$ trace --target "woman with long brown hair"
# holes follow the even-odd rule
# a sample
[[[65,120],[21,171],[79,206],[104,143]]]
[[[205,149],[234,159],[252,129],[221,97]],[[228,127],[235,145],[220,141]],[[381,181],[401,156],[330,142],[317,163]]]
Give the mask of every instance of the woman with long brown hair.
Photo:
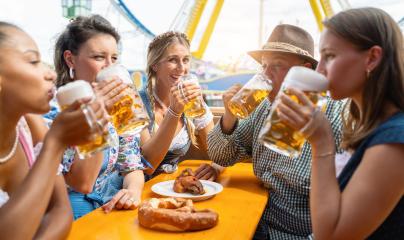
[[[403,36],[397,24],[389,15],[380,9],[370,8],[345,10],[324,22],[325,29],[321,36],[320,47],[321,58],[317,70],[329,78],[331,97],[335,99],[349,98],[349,108],[344,117],[345,121],[343,143],[353,154],[337,179],[335,177],[333,137],[329,123],[321,112],[315,109],[305,95],[297,90],[292,90],[298,97],[301,105],[294,102],[286,95],[281,95],[282,102],[279,106],[279,115],[283,120],[296,129],[308,129],[303,132],[312,146],[312,167],[310,200],[311,216],[315,239],[404,239],[404,69]]]

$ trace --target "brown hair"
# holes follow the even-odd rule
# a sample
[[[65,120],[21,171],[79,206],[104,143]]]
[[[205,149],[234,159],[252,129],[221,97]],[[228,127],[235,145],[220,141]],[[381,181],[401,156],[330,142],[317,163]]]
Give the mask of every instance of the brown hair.
[[[384,107],[387,103],[391,103],[400,110],[404,112],[404,59],[403,36],[398,25],[387,13],[382,10],[374,8],[359,8],[341,12],[324,22],[325,27],[333,33],[355,45],[360,50],[367,50],[374,46],[381,46],[383,53],[381,61],[371,73],[367,76],[362,95],[362,106],[357,106],[352,100],[348,105],[350,113],[344,114],[344,121],[343,146],[347,148],[356,149],[362,140],[368,136],[383,120]]]
[[[117,31],[106,19],[99,15],[91,15],[93,16],[86,17],[80,16],[70,22],[67,26],[63,33],[61,33],[57,40],[55,47],[54,59],[55,69],[57,73],[57,79],[56,86],[59,87],[71,81],[69,74],[69,68],[65,61],[64,56],[64,52],[69,49],[73,54],[77,54],[81,46],[88,40],[96,35],[101,34],[106,34],[110,35],[115,38],[116,42],[118,43],[120,39],[120,35]]]
[[[154,113],[155,102],[153,94],[153,88],[155,84],[156,73],[153,69],[153,65],[154,66],[160,61],[168,47],[175,43],[181,44],[190,50],[190,43],[187,37],[184,33],[173,31],[169,31],[155,37],[149,45],[147,55],[147,63],[146,70],[148,79],[147,80],[147,93],[151,103],[151,108]],[[187,120],[187,127],[188,133],[193,144],[197,146],[196,141],[195,132],[194,128],[190,120]]]

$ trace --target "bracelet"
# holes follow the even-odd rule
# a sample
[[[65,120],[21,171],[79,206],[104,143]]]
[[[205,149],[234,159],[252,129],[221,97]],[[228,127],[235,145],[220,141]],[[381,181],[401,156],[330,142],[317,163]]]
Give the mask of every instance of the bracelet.
[[[172,110],[171,107],[168,107],[167,110],[169,114],[177,118],[181,117],[181,114],[179,114]]]
[[[328,152],[312,156],[314,158],[323,158],[331,156],[335,156],[336,152],[335,151],[331,151],[329,152]]]

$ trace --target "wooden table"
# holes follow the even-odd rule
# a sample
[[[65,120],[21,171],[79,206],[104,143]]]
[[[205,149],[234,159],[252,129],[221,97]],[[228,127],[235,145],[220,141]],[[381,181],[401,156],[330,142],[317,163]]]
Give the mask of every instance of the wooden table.
[[[171,239],[175,240],[184,239],[188,240],[199,239],[213,240],[214,239],[251,239],[265,207],[268,197],[268,191],[264,188],[253,174],[251,163],[239,163],[226,169],[221,175],[218,181],[224,187],[223,191],[211,199],[199,202],[195,202],[195,208],[200,209],[209,208],[215,210],[219,215],[219,222],[217,226],[211,229],[197,232],[176,233],[157,231],[144,228],[139,225],[137,217],[137,210],[115,211],[105,215],[99,208],[74,222],[68,239],[95,239],[99,240],[128,239],[149,239],[167,240]],[[159,196],[151,192],[151,186],[158,182],[174,179],[179,174],[181,170],[187,167],[195,169],[202,163],[207,161],[195,160],[189,160],[181,163],[178,171],[173,174],[162,174],[146,183],[142,197],[144,199]]]

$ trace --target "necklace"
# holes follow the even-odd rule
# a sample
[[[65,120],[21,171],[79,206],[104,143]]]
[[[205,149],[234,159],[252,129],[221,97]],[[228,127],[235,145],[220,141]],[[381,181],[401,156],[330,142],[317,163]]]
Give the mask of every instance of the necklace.
[[[0,158],[0,164],[3,163],[7,162],[12,156],[14,156],[15,153],[18,145],[19,133],[17,126],[16,128],[16,135],[14,143],[12,148],[10,152],[4,157]]]
[[[181,116],[182,115],[175,112],[170,108],[172,107],[167,107],[163,102],[157,95],[155,91],[153,89],[153,95],[155,99],[159,104],[165,112],[164,114],[163,112],[163,116],[164,118],[167,112],[173,116],[177,118],[180,118]]]
[[[153,91],[153,95],[155,99],[163,109],[166,109],[167,107],[163,102],[158,96],[154,90]]]

